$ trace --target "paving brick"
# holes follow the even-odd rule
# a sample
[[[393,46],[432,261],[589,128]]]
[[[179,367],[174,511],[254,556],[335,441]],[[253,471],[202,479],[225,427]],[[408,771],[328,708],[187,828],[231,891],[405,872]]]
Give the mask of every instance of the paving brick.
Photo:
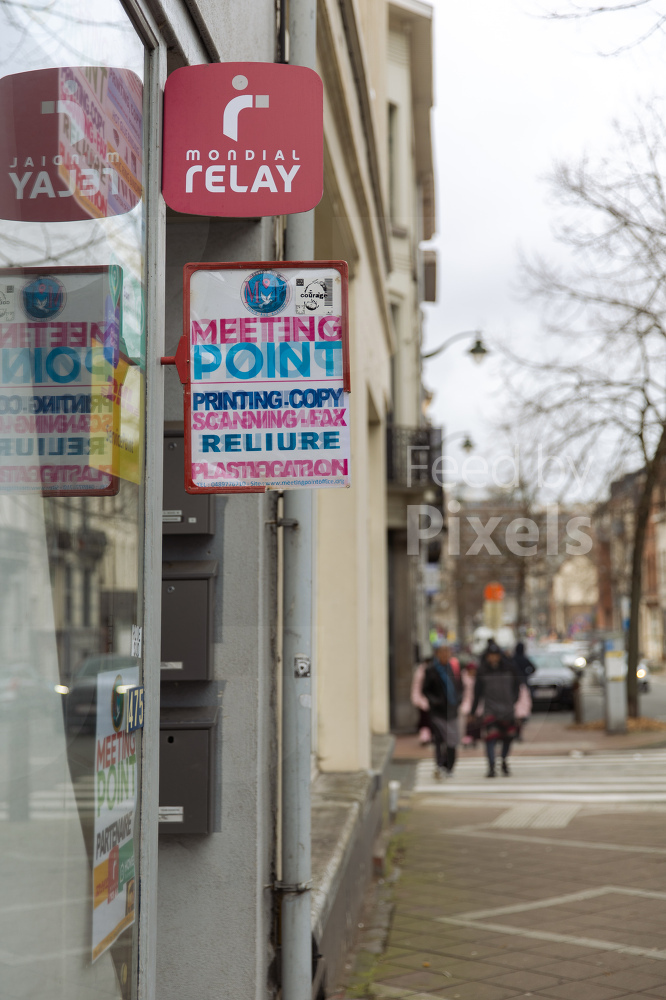
[[[480,960],[487,959],[494,963],[496,956],[504,954],[504,949],[500,947],[487,945],[481,942],[475,941],[469,942],[452,944],[448,943],[440,947],[441,953],[452,957],[456,957],[462,959],[476,959]]]
[[[599,977],[599,967],[586,962],[579,962],[571,960],[561,960],[560,962],[540,966],[539,971],[564,979],[575,980],[594,980],[594,977]]]
[[[502,967],[489,962],[458,959],[450,956],[445,960],[447,961],[446,968],[455,978],[463,980],[484,980],[496,977],[506,971]]]
[[[501,954],[494,957],[493,962],[502,966],[515,970],[536,968],[540,969],[545,966],[550,964],[551,959],[547,956],[529,951],[512,951],[512,952]],[[594,968],[590,975],[598,974],[598,969]]]
[[[391,960],[388,961],[380,963],[374,970],[373,979],[378,982],[383,982],[405,974],[405,967],[396,964]]]
[[[634,968],[638,966],[644,971],[651,971],[656,964],[661,968],[661,962],[657,963],[650,961],[643,957],[639,956],[630,955],[618,952],[603,951],[587,957],[583,959],[598,968],[599,972],[604,971],[621,971]]]
[[[555,958],[590,959],[595,958],[602,953],[595,949],[591,949],[585,946],[572,944],[561,942],[548,942],[548,943],[533,941],[533,953]]]
[[[610,986],[638,992],[666,986],[666,962],[661,976],[645,973],[638,967],[631,970],[619,972],[605,973],[602,981],[599,977],[594,982]]]
[[[387,978],[383,980],[387,985],[392,986],[430,992],[446,988],[460,982],[453,977],[431,972],[427,970],[408,972],[398,976]]]
[[[450,1000],[506,1000],[523,994],[511,989],[503,988],[487,982],[476,982],[456,986],[455,988],[436,993],[433,995]]]
[[[407,968],[418,970],[424,967],[424,962],[434,972],[439,972],[444,970],[448,970],[450,965],[457,960],[432,951],[422,952],[411,952],[401,957],[393,959],[394,964]]]
[[[508,987],[513,987],[518,990],[531,991],[557,985],[558,981],[556,977],[541,974],[532,970],[522,970],[509,973],[505,973],[495,978],[493,982],[498,985]]]
[[[390,946],[385,949],[382,956],[384,960],[388,961],[395,957],[402,955],[409,954],[409,949],[406,949],[393,946]]]
[[[614,1000],[621,996],[622,991],[586,982],[583,987],[579,982],[568,982],[568,983],[553,987],[542,988],[542,992],[548,996],[557,1000]]]

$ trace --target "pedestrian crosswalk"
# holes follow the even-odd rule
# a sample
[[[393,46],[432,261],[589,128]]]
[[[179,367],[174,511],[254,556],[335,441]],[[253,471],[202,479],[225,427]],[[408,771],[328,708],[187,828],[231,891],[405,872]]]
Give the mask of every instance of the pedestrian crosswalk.
[[[501,822],[506,826],[556,826],[569,823],[577,805],[628,802],[650,804],[666,803],[666,750],[658,749],[639,752],[605,752],[559,756],[521,756],[510,760],[511,775],[487,779],[485,761],[479,757],[459,760],[453,776],[439,780],[434,777],[432,760],[418,761],[414,792],[450,799],[478,799],[524,803],[520,810],[516,804],[513,813]],[[547,803],[553,804],[547,809],[541,807]]]
[[[48,821],[68,819],[77,815],[87,814],[92,817],[94,810],[94,785],[92,777],[77,782],[76,791],[71,783],[60,782],[48,789],[35,789],[30,792],[26,803],[22,795],[20,801],[0,800],[0,822],[18,819],[25,821]]]

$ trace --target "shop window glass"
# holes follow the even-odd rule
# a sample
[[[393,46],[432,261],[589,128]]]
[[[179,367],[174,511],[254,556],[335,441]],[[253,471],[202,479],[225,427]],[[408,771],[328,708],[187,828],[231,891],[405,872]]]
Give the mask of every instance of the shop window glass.
[[[130,691],[141,684],[141,607],[145,333],[145,183],[144,48],[120,0],[0,0],[0,561],[0,996],[58,999],[130,998],[136,995],[139,854],[140,731],[126,732]]]

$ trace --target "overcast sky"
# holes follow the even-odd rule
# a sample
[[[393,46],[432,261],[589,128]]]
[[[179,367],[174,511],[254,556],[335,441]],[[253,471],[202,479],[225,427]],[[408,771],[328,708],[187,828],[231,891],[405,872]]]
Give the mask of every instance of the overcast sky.
[[[549,0],[434,0],[435,88],[434,130],[438,213],[438,304],[425,307],[425,344],[430,350],[457,331],[481,328],[488,340],[510,335],[517,346],[533,343],[539,332],[539,306],[520,301],[517,260],[519,248],[547,255],[560,254],[550,232],[556,211],[543,178],[556,158],[577,161],[585,151],[602,153],[610,144],[612,119],[631,117],[639,98],[665,92],[666,33],[616,57],[602,55],[640,36],[652,24],[655,7],[594,17],[583,21],[553,21],[540,18]],[[477,454],[489,453],[493,424],[501,413],[501,379],[496,355],[477,367],[465,353],[469,345],[462,341],[425,365],[425,384],[437,393],[430,411],[433,422],[444,426],[448,435],[467,430],[477,445]],[[445,450],[462,460],[459,436]]]

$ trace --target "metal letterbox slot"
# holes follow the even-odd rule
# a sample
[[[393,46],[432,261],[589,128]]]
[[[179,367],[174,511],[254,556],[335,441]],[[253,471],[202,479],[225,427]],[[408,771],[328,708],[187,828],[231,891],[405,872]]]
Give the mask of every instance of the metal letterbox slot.
[[[214,729],[218,710],[208,706],[196,708],[162,708],[160,715],[159,807],[158,812],[160,835],[208,834],[212,827],[212,793]]]
[[[215,577],[218,564],[214,561],[197,562],[171,562],[163,564],[161,648],[161,680],[209,680],[212,675],[212,649]]]
[[[162,522],[164,535],[211,535],[215,533],[214,512],[214,495],[191,495],[186,492],[184,486],[184,439],[182,425],[175,427],[167,425],[165,429],[164,448]]]

